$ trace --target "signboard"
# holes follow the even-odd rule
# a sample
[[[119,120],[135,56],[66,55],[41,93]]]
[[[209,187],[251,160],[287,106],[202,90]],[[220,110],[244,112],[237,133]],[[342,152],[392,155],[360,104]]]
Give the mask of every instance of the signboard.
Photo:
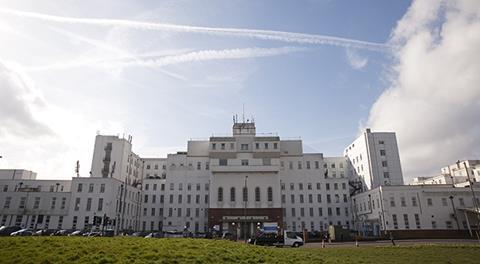
[[[274,222],[265,222],[263,225],[263,232],[266,233],[277,233],[278,229],[278,223]]]
[[[263,221],[268,220],[268,216],[223,216],[222,218],[223,220],[232,221]]]

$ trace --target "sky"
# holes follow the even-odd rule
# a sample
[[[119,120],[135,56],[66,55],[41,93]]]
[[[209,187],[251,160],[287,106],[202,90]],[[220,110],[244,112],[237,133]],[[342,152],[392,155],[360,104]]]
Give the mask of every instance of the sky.
[[[403,172],[407,182],[413,177],[438,174],[441,167],[465,158],[480,158],[480,2],[475,0],[365,1],[322,0],[246,1],[242,0],[216,1],[89,1],[12,1],[0,0],[0,156],[0,168],[24,168],[38,172],[38,179],[67,179],[74,176],[75,161],[80,160],[81,175],[87,176],[90,169],[95,134],[133,135],[133,150],[143,157],[166,157],[167,153],[186,150],[187,140],[231,133],[232,116],[236,114],[254,118],[259,133],[276,133],[283,138],[302,137],[305,152],[320,152],[327,156],[342,156],[343,149],[368,126],[374,131],[392,131],[397,133]]]

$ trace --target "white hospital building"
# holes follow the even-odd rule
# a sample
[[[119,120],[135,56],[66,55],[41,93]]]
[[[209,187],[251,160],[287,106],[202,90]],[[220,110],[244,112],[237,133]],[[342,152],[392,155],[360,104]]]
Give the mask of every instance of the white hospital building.
[[[129,230],[140,231],[175,231],[208,232],[213,228],[234,233],[240,238],[254,234],[256,228],[264,223],[276,223],[280,229],[322,231],[332,224],[357,231],[364,235],[379,235],[387,231],[404,232],[413,235],[412,230],[429,234],[473,230],[478,227],[470,186],[480,176],[480,164],[470,160],[467,169],[442,169],[442,176],[451,182],[436,182],[428,178],[415,179],[415,185],[404,185],[399,153],[395,133],[365,131],[346,148],[342,156],[326,157],[321,153],[303,153],[302,139],[284,139],[272,134],[257,134],[254,122],[239,122],[235,119],[230,136],[213,136],[206,140],[189,140],[186,149],[162,158],[142,157],[132,151],[132,137],[96,135],[90,175],[86,177],[75,177],[70,180],[36,180],[36,173],[24,170],[0,170],[0,225],[16,225],[39,229],[82,229],[101,228],[100,219],[117,232]],[[472,172],[472,183],[468,184],[467,172]]]

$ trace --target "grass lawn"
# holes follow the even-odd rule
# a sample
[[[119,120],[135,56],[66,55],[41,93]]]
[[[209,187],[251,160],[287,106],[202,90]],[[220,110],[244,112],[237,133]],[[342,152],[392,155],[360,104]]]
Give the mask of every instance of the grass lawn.
[[[375,247],[311,249],[301,248],[270,248],[219,240],[187,239],[155,239],[133,238],[57,237],[2,237],[0,241],[0,263],[130,263],[292,263],[463,263],[480,263],[480,246],[466,245],[396,246]]]

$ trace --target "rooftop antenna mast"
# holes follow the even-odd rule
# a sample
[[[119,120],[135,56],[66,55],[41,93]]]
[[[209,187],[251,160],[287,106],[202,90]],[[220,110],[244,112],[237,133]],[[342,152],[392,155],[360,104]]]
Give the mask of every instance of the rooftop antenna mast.
[[[244,124],[245,122],[245,104],[243,104],[242,107],[242,120]]]

